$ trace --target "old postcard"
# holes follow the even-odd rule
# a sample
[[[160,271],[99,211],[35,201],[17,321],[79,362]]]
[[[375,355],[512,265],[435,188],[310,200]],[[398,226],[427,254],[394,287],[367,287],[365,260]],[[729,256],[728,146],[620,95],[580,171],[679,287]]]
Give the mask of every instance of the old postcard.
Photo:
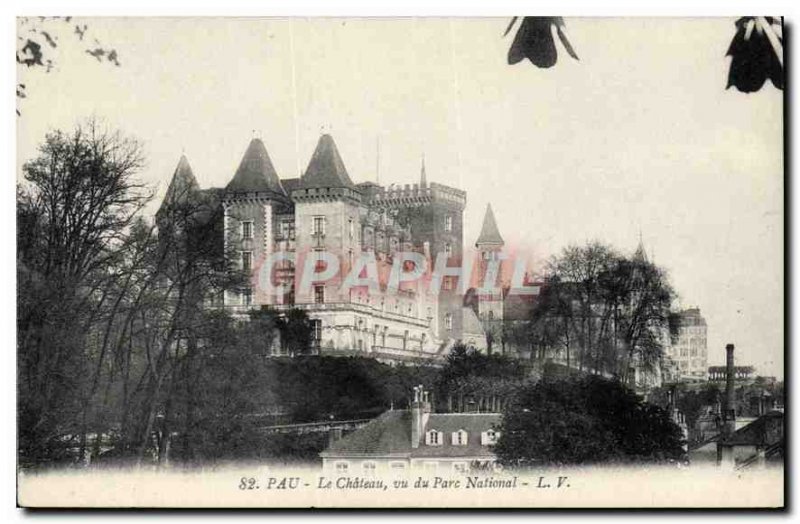
[[[784,81],[783,18],[772,16],[717,18],[586,18],[521,16],[502,18],[95,18],[30,16],[17,18],[17,501],[23,507],[675,508],[784,507]]]

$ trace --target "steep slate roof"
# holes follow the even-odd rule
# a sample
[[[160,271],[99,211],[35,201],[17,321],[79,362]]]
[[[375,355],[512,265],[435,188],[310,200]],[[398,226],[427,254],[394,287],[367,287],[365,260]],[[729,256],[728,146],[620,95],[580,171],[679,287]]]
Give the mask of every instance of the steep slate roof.
[[[348,174],[331,135],[323,134],[320,138],[306,170],[301,179],[302,188],[328,188],[341,187],[352,188],[354,185]]]
[[[783,424],[784,414],[778,411],[770,411],[749,424],[739,429],[721,442],[725,445],[746,445],[765,446],[774,444],[783,438]]]
[[[190,195],[194,194],[200,189],[187,158],[184,154],[180,158],[162,203],[162,207],[169,204],[173,204],[177,202],[184,202]]]
[[[288,194],[291,194],[292,191],[301,187],[301,180],[299,177],[297,178],[282,179],[281,182],[283,187]]]
[[[411,448],[411,414],[409,410],[396,410],[386,412],[366,425],[333,443],[323,454],[327,456],[347,456],[358,455],[375,456],[398,455],[414,457],[455,457],[494,456],[489,447],[481,445],[481,433],[490,429],[500,423],[502,416],[498,413],[431,413],[424,431],[433,429],[443,433],[443,445],[429,446],[425,444],[424,434],[419,447]],[[452,446],[451,434],[462,429],[468,433],[467,446]]]
[[[361,428],[344,436],[330,445],[326,452],[337,454],[373,454],[408,453],[411,449],[411,416],[408,410],[393,410],[384,413]]]
[[[533,295],[526,295],[509,293],[504,297],[503,304],[503,319],[508,321],[525,320],[530,319],[537,300],[539,296]]]
[[[465,335],[478,335],[485,336],[485,332],[482,324],[472,307],[463,307],[462,316],[463,314],[462,326],[462,330]]]
[[[492,209],[491,204],[488,203],[481,231],[477,241],[476,242],[476,246],[483,244],[489,244],[502,245],[504,242],[499,232]]]
[[[233,178],[226,187],[226,191],[237,192],[258,192],[267,191],[282,195],[286,194],[269,156],[265,146],[261,139],[254,138],[250,143]]]

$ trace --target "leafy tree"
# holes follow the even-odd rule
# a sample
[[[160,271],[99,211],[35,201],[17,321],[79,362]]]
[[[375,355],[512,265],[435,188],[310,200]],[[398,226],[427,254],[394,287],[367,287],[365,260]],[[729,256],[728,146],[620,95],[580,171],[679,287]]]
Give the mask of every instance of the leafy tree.
[[[279,327],[282,343],[290,355],[299,355],[312,353],[312,345],[313,327],[310,319],[305,311],[297,308],[291,308],[280,320]]]
[[[674,463],[684,459],[681,429],[670,420],[668,413],[659,407],[647,403],[619,382],[592,375],[584,375],[558,379],[545,378],[535,383],[522,387],[503,413],[503,419],[499,429],[501,435],[494,449],[502,465],[514,467],[527,467],[616,463]]]
[[[30,69],[40,69],[48,73],[58,66],[59,60],[58,54],[60,41],[64,34],[68,33],[70,37],[81,43],[85,53],[100,62],[106,62],[119,67],[120,63],[117,51],[104,45],[91,35],[87,24],[74,21],[72,17],[19,17],[18,22],[18,28],[16,52],[16,62],[23,70]],[[16,88],[16,95],[19,100],[27,97],[28,90],[26,82],[18,82]],[[21,111],[17,110],[18,116]]]
[[[777,17],[747,16],[738,19],[735,24],[736,31],[726,54],[731,57],[731,61],[726,89],[735,86],[739,91],[747,93],[759,91],[768,78],[777,89],[782,90],[784,82],[783,57],[783,26],[782,19]],[[507,60],[510,65],[516,64],[526,58],[538,68],[550,68],[556,64],[558,56],[557,47],[552,32],[554,28],[561,43],[569,55],[578,61],[578,57],[566,35],[563,17],[523,17],[508,52]],[[516,24],[519,17],[513,17],[503,36],[507,35]]]
[[[608,246],[597,242],[591,242],[584,246],[569,246],[559,255],[550,259],[540,297],[532,311],[529,321],[518,326],[518,338],[528,337],[537,349],[535,354],[539,359],[554,358],[565,361],[568,366],[599,374],[616,375],[626,379],[631,367],[638,366],[643,369],[653,369],[662,357],[669,324],[669,310],[674,294],[664,271],[647,260],[641,248],[631,257],[623,256]]]
[[[500,354],[484,354],[474,349],[459,344],[454,346],[439,374],[436,389],[441,409],[448,411],[466,411],[472,409],[478,409],[484,411],[496,411],[504,400],[525,375],[525,370],[518,362]]]

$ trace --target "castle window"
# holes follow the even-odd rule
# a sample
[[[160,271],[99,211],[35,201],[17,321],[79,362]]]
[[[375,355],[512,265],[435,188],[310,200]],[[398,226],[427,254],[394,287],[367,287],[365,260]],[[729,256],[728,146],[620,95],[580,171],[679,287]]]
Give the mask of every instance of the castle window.
[[[452,314],[450,313],[449,313],[445,315],[445,328],[448,330],[452,330],[453,324]]]
[[[396,461],[394,461],[389,463],[390,469],[395,470],[401,470],[405,469],[406,465],[404,462]]]
[[[242,291],[242,304],[248,306],[252,304],[252,288],[247,287],[249,288],[244,288]]]
[[[252,251],[241,251],[241,267],[244,272],[250,272],[252,269]]]
[[[443,286],[444,290],[449,291],[453,289],[453,282],[451,278],[446,276],[443,279]]]
[[[365,476],[372,476],[375,474],[376,468],[376,463],[373,461],[365,461],[363,462],[362,463],[362,469]]]
[[[315,272],[319,273],[325,270],[327,266],[327,262],[323,258],[323,248],[314,248],[315,266]]]
[[[314,216],[312,223],[312,234],[318,236],[325,236],[325,216]]]
[[[452,445],[462,446],[466,446],[468,442],[468,434],[465,430],[461,429],[460,430],[452,433],[451,438]]]
[[[444,247],[445,254],[447,258],[450,258],[452,255],[452,247],[450,243],[446,243]]]
[[[294,220],[281,220],[279,227],[279,234],[282,239],[294,239]]]
[[[426,432],[426,444],[432,446],[438,446],[442,445],[443,441],[442,433],[433,429]]]
[[[314,285],[314,303],[319,304],[324,304],[325,300],[325,285]]]
[[[348,221],[348,230],[349,238],[352,239],[354,238],[354,221],[351,217]]]
[[[321,339],[322,331],[322,321],[319,319],[311,319],[312,329],[312,338],[315,343],[319,343]]]
[[[243,221],[241,224],[241,235],[243,239],[253,239],[253,221]]]
[[[447,215],[445,218],[444,226],[445,230],[449,232],[452,231],[452,216]]]
[[[493,311],[489,311],[488,314],[488,320],[492,321],[493,319],[494,321],[494,313]]]
[[[337,474],[344,474],[348,473],[349,467],[349,463],[346,461],[337,461],[335,464],[335,470]]]

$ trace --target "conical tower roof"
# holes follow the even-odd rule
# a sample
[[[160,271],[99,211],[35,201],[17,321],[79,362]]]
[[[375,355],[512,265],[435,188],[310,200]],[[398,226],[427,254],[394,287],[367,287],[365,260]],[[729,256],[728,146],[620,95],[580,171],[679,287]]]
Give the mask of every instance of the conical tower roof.
[[[353,183],[349,176],[332,137],[328,134],[323,134],[320,138],[306,170],[301,179],[302,188],[327,188],[340,187],[353,188]]]
[[[498,245],[502,246],[504,242],[499,232],[491,205],[492,204],[488,204],[484,218],[482,228],[476,244],[476,248],[482,245]]]
[[[254,138],[250,143],[233,178],[225,189],[230,192],[272,192],[282,195],[286,194],[269,156],[266,147],[260,138]]]
[[[634,254],[633,258],[638,261],[648,262],[648,257],[644,245],[641,233],[640,231],[639,238],[639,242]]]
[[[199,186],[186,156],[182,155],[175,170],[172,178],[161,206],[162,209],[167,206],[185,202],[199,190]]]

